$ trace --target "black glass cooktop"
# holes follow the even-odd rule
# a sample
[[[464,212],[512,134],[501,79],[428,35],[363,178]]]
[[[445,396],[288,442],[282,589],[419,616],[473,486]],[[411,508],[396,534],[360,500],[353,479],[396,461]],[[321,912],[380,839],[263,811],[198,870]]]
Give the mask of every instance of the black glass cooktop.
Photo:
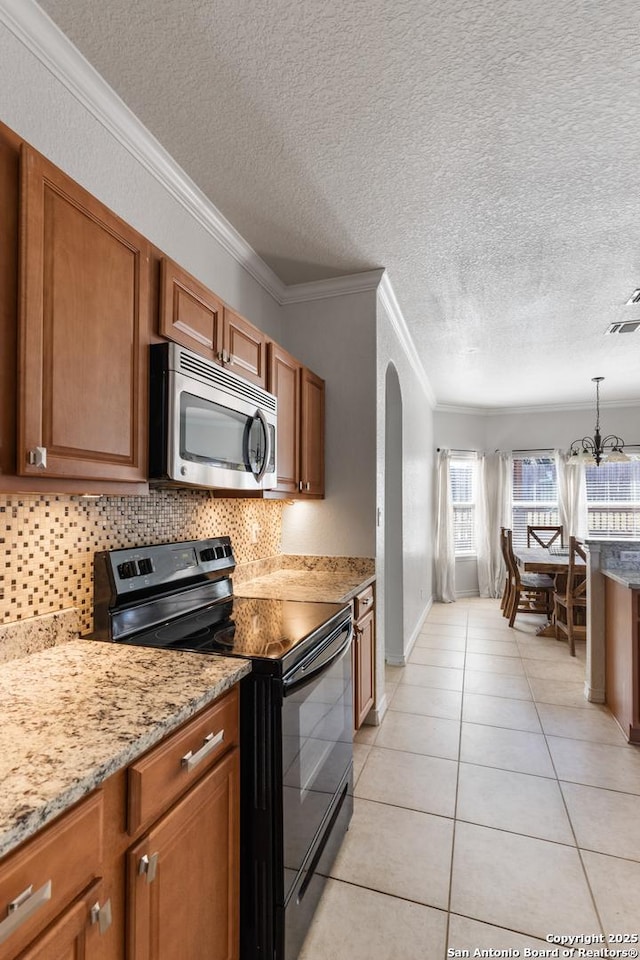
[[[340,604],[231,597],[194,612],[166,622],[142,633],[129,637],[126,642],[138,645],[194,652],[274,660],[280,660],[289,654],[296,646],[322,628],[346,607]]]

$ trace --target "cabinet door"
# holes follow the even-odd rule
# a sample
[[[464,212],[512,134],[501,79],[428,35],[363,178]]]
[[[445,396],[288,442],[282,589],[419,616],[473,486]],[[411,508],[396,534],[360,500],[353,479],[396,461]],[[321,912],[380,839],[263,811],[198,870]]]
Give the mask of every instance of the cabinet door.
[[[224,313],[224,365],[230,370],[264,388],[266,384],[266,338],[264,334],[240,315],[225,306]]]
[[[146,478],[147,415],[146,342],[148,334],[150,249],[147,241],[33,149],[23,144],[21,157],[19,402],[17,472],[22,475],[112,480],[139,481]]]
[[[354,640],[355,646],[354,708],[355,720],[355,728],[359,729],[374,703],[375,687],[375,636],[374,613],[372,611],[356,623]]]
[[[223,321],[223,304],[210,290],[175,262],[165,257],[161,263],[159,333],[166,338],[198,352],[212,361],[220,362],[223,343],[222,325]]]
[[[48,930],[24,952],[20,954],[19,960],[84,960],[91,960],[99,955],[101,933],[97,919],[92,922],[91,911],[94,905],[103,906],[101,899],[101,883],[96,883],[58,918]]]
[[[300,447],[300,363],[276,343],[269,342],[269,367],[268,388],[278,399],[277,452],[277,484],[274,490],[287,493],[297,493],[299,489]]]
[[[128,960],[175,960],[180,957],[190,960],[235,960],[239,952],[239,751],[234,749],[170,810],[127,855],[128,897]]]
[[[324,496],[324,392],[325,388],[324,381],[309,370],[304,367],[301,377],[301,467],[300,474],[301,490],[308,495],[320,497]]]

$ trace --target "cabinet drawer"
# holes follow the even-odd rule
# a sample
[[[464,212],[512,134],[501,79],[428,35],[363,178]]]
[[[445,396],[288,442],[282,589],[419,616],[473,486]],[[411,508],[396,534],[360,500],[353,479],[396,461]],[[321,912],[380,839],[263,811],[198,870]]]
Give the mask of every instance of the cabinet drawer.
[[[101,876],[103,865],[103,795],[98,791],[83,801],[9,856],[0,867],[0,957],[14,956],[29,943],[93,881]],[[9,913],[11,903],[17,906]]]
[[[373,585],[368,587],[355,597],[354,604],[354,619],[357,621],[373,609],[374,601],[374,592]]]
[[[142,827],[150,824],[179,797],[232,746],[238,743],[238,692],[235,686],[233,689],[151,750],[148,754],[131,765],[128,770],[128,832],[132,836]]]

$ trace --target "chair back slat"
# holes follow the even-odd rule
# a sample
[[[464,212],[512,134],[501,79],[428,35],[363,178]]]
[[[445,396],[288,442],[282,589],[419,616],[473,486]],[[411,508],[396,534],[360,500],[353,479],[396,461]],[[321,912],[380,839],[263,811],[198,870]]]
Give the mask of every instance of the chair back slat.
[[[587,556],[582,544],[579,543],[575,537],[571,536],[569,543],[569,559],[567,581],[567,596],[571,596],[574,602],[583,603],[586,601],[587,591],[587,575],[586,564]],[[585,562],[585,567],[577,562],[578,558]]]
[[[538,545],[544,548],[547,548],[559,539],[561,548],[564,546],[563,531],[562,525],[554,526],[527,525],[527,546],[530,547],[533,541],[534,545]]]

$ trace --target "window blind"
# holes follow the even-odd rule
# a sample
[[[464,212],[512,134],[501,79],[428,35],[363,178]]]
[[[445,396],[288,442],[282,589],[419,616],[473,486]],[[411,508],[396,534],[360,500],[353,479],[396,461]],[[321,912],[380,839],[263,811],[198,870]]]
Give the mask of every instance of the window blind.
[[[633,538],[640,537],[640,460],[621,463],[604,463],[599,466],[586,466],[585,471],[587,491],[589,535],[595,537]]]
[[[450,463],[451,495],[453,507],[454,523],[454,544],[456,556],[473,555],[476,549],[475,534],[476,467],[477,462],[474,456],[465,458],[452,458]]]
[[[526,530],[528,525],[555,525],[559,523],[557,501],[557,483],[555,461],[552,456],[513,456],[513,513],[512,534],[514,546],[526,546],[527,540]]]

